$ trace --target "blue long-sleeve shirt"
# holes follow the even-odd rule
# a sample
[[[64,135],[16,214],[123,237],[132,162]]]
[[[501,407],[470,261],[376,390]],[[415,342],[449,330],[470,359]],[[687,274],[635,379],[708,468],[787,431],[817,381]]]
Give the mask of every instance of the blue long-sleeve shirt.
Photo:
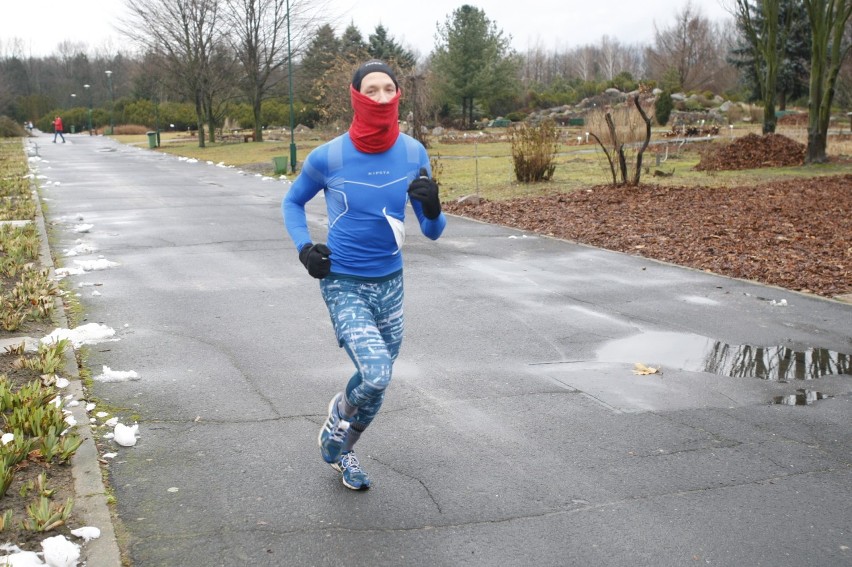
[[[306,159],[301,172],[282,202],[283,217],[289,234],[299,251],[312,242],[307,225],[305,205],[322,189],[326,200],[328,216],[328,234],[327,245],[331,251],[331,273],[368,278],[381,278],[402,269],[402,247],[405,236],[404,220],[409,184],[419,175],[420,167],[431,173],[429,158],[422,144],[403,133],[388,151],[377,154],[362,153],[355,149],[347,133],[313,150]],[[440,237],[446,225],[446,218],[442,213],[435,219],[426,219],[419,201],[410,201],[423,235],[433,240]]]

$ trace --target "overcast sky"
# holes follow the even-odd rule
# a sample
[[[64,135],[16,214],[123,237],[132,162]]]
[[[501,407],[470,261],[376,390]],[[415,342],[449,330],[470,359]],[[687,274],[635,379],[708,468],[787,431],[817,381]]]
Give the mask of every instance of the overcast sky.
[[[652,43],[655,25],[659,28],[671,27],[675,22],[674,15],[685,8],[688,0],[598,0],[492,0],[488,2],[467,2],[484,10],[488,18],[512,38],[512,47],[522,52],[538,44],[546,50],[563,50],[586,44],[597,44],[604,35],[617,39],[623,44]],[[64,40],[83,43],[93,52],[111,41],[113,49],[126,48],[114,26],[118,19],[126,13],[123,0],[0,0],[0,53],[8,55],[10,38],[23,39],[26,55],[43,56],[58,52],[57,45]],[[327,0],[327,16],[340,32],[352,21],[366,38],[380,22],[398,42],[424,56],[433,49],[437,22],[444,23],[448,15],[466,2],[462,0]],[[692,5],[711,21],[723,21],[731,18],[723,6],[733,0],[693,0]]]

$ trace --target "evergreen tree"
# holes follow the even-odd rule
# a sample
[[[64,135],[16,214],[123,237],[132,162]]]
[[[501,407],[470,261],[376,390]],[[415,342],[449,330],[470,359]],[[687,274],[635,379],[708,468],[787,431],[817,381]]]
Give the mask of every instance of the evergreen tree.
[[[375,32],[368,37],[367,51],[371,58],[379,59],[393,64],[401,70],[406,71],[413,69],[416,63],[416,59],[413,53],[407,50],[395,41],[393,37],[388,35],[386,28],[380,24],[375,28]]]
[[[368,47],[364,40],[360,31],[353,22],[345,30],[340,41],[340,54],[349,62],[355,67],[368,57]]]
[[[659,125],[663,126],[667,124],[671,115],[673,108],[673,100],[669,91],[665,91],[660,94],[655,103],[655,117]]]
[[[445,102],[461,103],[462,125],[473,126],[475,102],[480,99],[486,103],[499,101],[512,94],[517,87],[518,60],[509,45],[510,39],[489,20],[484,11],[469,5],[463,5],[448,16],[444,25],[438,25],[438,44],[433,55],[433,67]]]
[[[311,103],[317,101],[317,84],[335,64],[341,49],[341,41],[337,38],[333,29],[330,25],[326,24],[317,29],[315,36],[309,43],[299,64],[299,94],[302,102]]]

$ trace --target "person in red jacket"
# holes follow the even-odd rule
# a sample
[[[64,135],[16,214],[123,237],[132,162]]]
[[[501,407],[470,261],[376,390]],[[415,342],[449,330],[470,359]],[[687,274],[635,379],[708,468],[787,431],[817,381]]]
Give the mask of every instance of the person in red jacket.
[[[55,132],[53,142],[56,143],[56,139],[57,135],[62,138],[62,143],[65,143],[63,132],[63,124],[60,116],[57,115],[53,123]]]

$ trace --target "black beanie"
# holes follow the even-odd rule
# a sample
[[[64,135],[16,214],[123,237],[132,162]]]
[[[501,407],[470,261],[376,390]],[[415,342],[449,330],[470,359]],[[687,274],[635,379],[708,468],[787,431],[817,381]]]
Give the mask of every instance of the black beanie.
[[[352,79],[352,86],[358,91],[360,91],[362,79],[367,75],[374,72],[379,72],[387,74],[390,77],[397,89],[399,89],[399,84],[392,69],[385,63],[379,60],[370,60],[358,68],[355,72]]]

